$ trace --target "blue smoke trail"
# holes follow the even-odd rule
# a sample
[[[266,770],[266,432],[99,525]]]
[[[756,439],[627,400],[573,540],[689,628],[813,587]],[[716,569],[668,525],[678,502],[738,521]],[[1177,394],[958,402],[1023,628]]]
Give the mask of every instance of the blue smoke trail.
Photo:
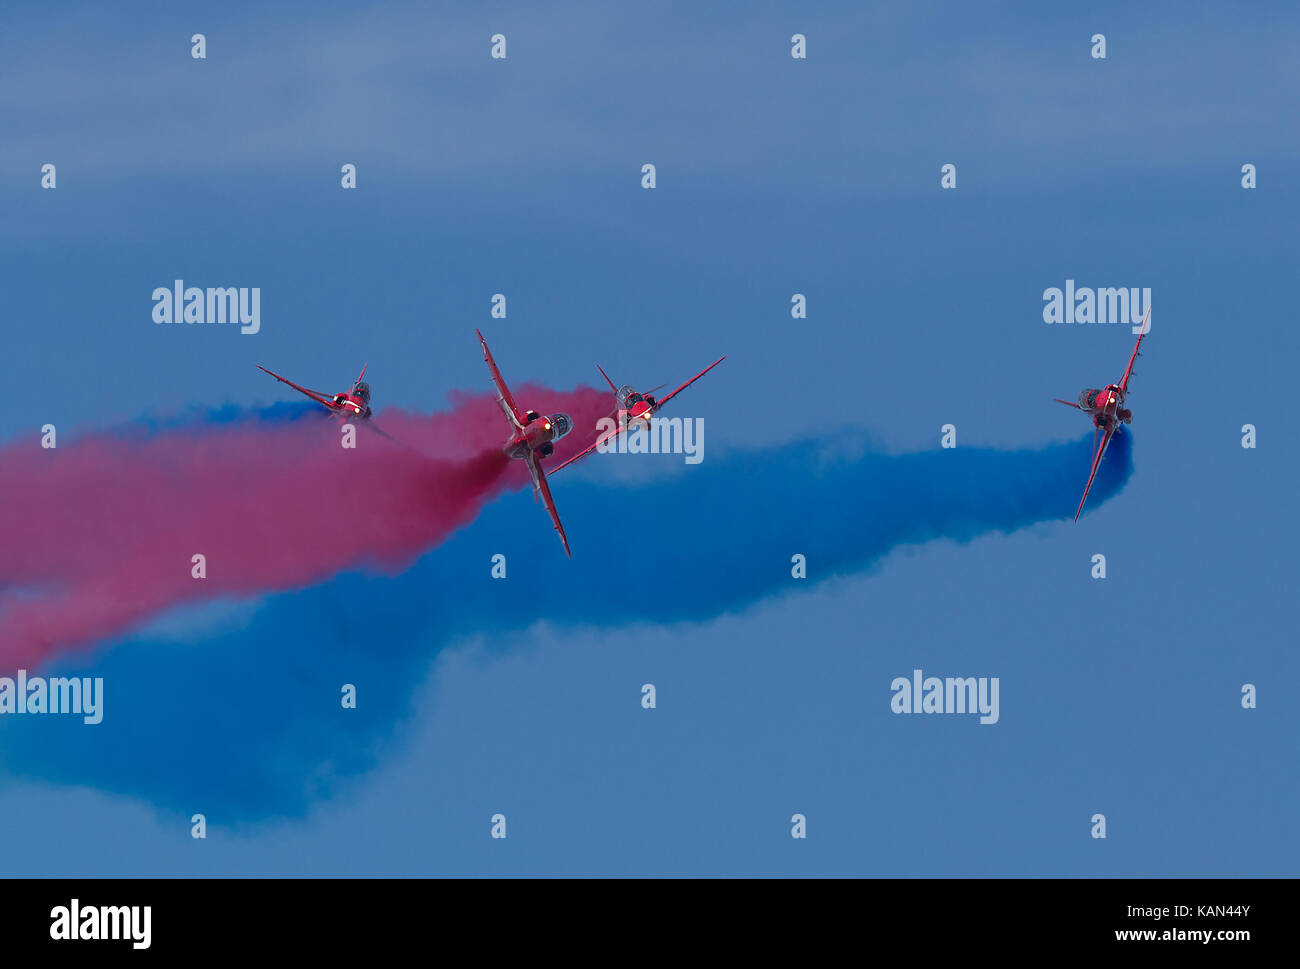
[[[113,430],[117,437],[135,440],[148,438],[172,431],[182,430],[192,434],[208,429],[215,430],[237,424],[288,423],[301,420],[326,416],[327,412],[319,404],[296,401],[282,401],[266,405],[249,407],[233,403],[216,405],[197,404],[163,415],[143,415]]]
[[[881,453],[859,432],[773,448],[712,454],[708,461],[667,480],[624,486],[558,478],[556,494],[575,553],[567,562],[543,515],[525,492],[506,497],[400,577],[344,574],[327,583],[253,605],[251,619],[189,637],[135,634],[87,657],[64,658],[56,672],[105,678],[104,722],[90,727],[75,717],[0,717],[0,764],[11,774],[132,795],[168,811],[200,811],[229,823],[302,815],[399,747],[412,694],[440,650],[463,635],[521,630],[534,622],[609,624],[706,619],[824,579],[869,569],[897,545],[945,538],[961,541],[1073,515],[1088,470],[1090,438],[1033,450],[954,449],[899,455]],[[1131,434],[1116,435],[1087,506],[1092,512],[1122,489],[1132,472]],[[630,575],[655,575],[653,596],[626,596]],[[340,708],[343,683],[355,683],[364,699],[354,711]],[[506,553],[509,579],[490,579],[490,557]],[[791,579],[791,556],[806,555],[809,580]],[[521,594],[558,587],[564,595]]]

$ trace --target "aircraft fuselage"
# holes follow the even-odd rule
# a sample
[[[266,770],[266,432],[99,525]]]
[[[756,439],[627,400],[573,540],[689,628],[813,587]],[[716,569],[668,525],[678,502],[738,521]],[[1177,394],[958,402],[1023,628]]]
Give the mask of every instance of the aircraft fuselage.
[[[1077,401],[1079,408],[1091,417],[1095,426],[1105,429],[1113,424],[1122,423],[1131,423],[1132,411],[1122,408],[1123,398],[1117,385],[1112,384],[1104,389],[1086,389],[1081,392]]]
[[[553,443],[566,435],[572,428],[572,420],[567,414],[558,413],[550,416],[535,416],[521,429],[517,429],[513,437],[504,446],[505,453],[512,459],[523,459],[528,451],[537,452],[542,457],[548,457],[553,451]]]

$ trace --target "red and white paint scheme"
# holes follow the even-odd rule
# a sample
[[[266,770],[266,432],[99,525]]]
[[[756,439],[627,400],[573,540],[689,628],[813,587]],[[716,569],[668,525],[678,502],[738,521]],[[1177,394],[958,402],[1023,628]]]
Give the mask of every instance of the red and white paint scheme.
[[[347,393],[326,394],[305,388],[259,365],[259,369],[316,401],[335,413],[346,418],[368,420],[372,413],[370,406],[370,387],[363,379],[368,365],[365,365]]]
[[[572,419],[562,412],[543,417],[534,411],[520,411],[505,383],[481,333],[475,329],[498,396],[498,401],[512,429],[511,437],[502,448],[509,458],[525,460],[532,477],[534,497],[542,501],[560,538],[567,556],[571,556],[568,543],[540,462],[553,453],[554,442],[565,436],[572,428]]]
[[[626,432],[649,425],[651,419],[668,401],[726,359],[725,355],[660,400],[656,400],[652,392],[640,393],[629,385],[617,387],[598,364],[597,367],[615,395],[616,409],[609,417],[615,422],[613,429],[601,434],[596,441],[554,469],[553,474],[595,450],[601,445]]]
[[[1076,403],[1055,398],[1057,402],[1079,409],[1090,417],[1094,425],[1093,455],[1090,475],[1074,519],[1077,522],[1102,459],[1112,437],[1122,425],[1132,423],[1132,412],[1124,407],[1129,383],[1142,341],[1149,329],[1150,306],[1149,305],[1138,338],[1126,369],[1120,381],[1101,389],[1086,389],[1081,392]]]

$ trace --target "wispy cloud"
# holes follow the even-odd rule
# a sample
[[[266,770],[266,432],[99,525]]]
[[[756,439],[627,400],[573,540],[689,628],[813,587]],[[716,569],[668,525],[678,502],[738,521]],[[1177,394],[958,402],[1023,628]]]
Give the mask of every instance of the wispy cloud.
[[[678,18],[668,9],[580,3],[507,12],[487,7],[313,8],[311,15],[246,11],[193,13],[165,8],[125,23],[108,9],[90,6],[49,19],[8,14],[0,91],[7,141],[0,172],[30,174],[43,159],[85,170],[148,178],[158,173],[336,169],[343,160],[371,163],[390,173],[468,177],[486,170],[527,178],[531,172],[636,166],[646,159],[682,171],[777,185],[795,168],[808,192],[828,183],[842,191],[905,190],[901,167],[961,160],[1031,178],[1047,165],[1054,176],[1132,166],[1138,156],[1153,170],[1178,169],[1189,157],[1249,150],[1294,158],[1297,134],[1279,121],[1296,78],[1295,30],[1261,34],[1227,8],[1217,17],[1166,17],[1119,8],[1082,19],[1043,9],[1017,23],[966,13],[905,3],[809,10],[793,5],[740,12],[729,19]],[[1104,63],[1088,58],[1088,38],[1093,29],[1109,31],[1110,55]],[[789,58],[789,37],[795,30],[809,35],[808,61]],[[489,59],[489,37],[500,30],[509,40],[507,61]],[[188,37],[198,30],[208,35],[208,59],[191,60]]]

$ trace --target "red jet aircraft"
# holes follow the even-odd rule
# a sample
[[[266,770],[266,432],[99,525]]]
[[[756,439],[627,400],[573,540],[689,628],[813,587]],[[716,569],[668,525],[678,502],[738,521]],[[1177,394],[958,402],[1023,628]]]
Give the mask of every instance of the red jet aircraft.
[[[309,390],[259,365],[258,369],[262,370],[280,381],[285,383],[323,405],[336,414],[349,418],[368,420],[371,416],[369,385],[362,379],[368,366],[363,366],[362,372],[354,382],[349,392],[331,395]]]
[[[511,437],[502,448],[509,458],[525,460],[532,477],[535,501],[540,497],[562,542],[567,556],[571,557],[569,546],[540,462],[553,453],[554,442],[566,435],[572,428],[572,421],[568,415],[560,413],[541,417],[536,411],[520,411],[505,383],[481,333],[475,329],[498,396],[498,401],[512,429]]]
[[[660,400],[656,400],[652,393],[638,393],[629,384],[617,388],[599,365],[597,367],[615,395],[617,408],[610,416],[617,426],[600,436],[598,440],[554,469],[553,474],[596,449],[600,445],[640,426],[648,426],[651,418],[671,399],[726,359],[725,355]]]
[[[344,420],[358,420],[365,421],[367,426],[376,433],[385,438],[396,443],[401,443],[384,431],[371,421],[372,411],[369,403],[371,394],[369,385],[363,379],[368,364],[363,369],[348,392],[331,395],[321,393],[302,387],[259,365],[258,368],[313,399]]]
[[[1104,390],[1086,389],[1081,392],[1076,403],[1054,398],[1058,402],[1081,410],[1090,417],[1094,425],[1093,457],[1090,475],[1074,520],[1078,520],[1103,456],[1114,433],[1119,430],[1121,424],[1131,424],[1132,412],[1124,407],[1129,382],[1142,340],[1148,330],[1149,307],[1126,370],[1118,383],[1109,385]],[[1098,447],[1098,434],[1102,435]]]

